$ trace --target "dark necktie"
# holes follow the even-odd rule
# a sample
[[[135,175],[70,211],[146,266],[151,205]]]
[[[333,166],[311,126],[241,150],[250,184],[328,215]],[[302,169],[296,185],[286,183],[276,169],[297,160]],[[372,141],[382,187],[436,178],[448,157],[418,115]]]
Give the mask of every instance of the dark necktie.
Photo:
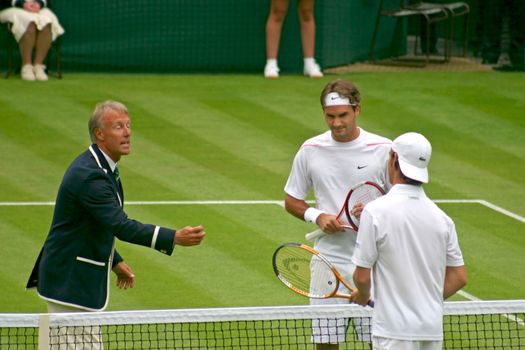
[[[118,167],[115,167],[114,172],[113,170],[113,175],[117,183],[118,184],[119,184],[120,178]]]

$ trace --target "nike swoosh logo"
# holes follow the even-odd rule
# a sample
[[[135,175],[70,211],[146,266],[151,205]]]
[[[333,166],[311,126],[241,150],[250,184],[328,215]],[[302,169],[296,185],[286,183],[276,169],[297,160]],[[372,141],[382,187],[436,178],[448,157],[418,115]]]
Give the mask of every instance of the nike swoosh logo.
[[[358,171],[359,170],[367,167],[369,165],[366,165],[362,166],[357,166]]]

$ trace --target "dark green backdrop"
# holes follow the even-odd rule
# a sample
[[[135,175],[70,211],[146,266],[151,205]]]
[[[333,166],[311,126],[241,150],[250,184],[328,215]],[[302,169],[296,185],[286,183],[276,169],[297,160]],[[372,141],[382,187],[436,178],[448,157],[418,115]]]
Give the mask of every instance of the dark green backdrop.
[[[265,24],[269,9],[269,0],[92,0],[86,1],[64,0],[53,0],[53,9],[67,32],[61,39],[63,71],[151,72],[261,72],[265,62]],[[316,57],[323,67],[333,67],[367,59],[379,1],[375,0],[317,0],[316,5],[317,39]],[[302,54],[296,8],[298,0],[291,0],[289,12],[284,26],[279,55],[281,71],[298,72],[302,69]],[[392,37],[394,21],[388,19],[382,23],[375,56],[381,57],[387,53]],[[386,0],[386,4],[398,5],[400,0]],[[5,66],[5,51],[1,51],[2,66]]]

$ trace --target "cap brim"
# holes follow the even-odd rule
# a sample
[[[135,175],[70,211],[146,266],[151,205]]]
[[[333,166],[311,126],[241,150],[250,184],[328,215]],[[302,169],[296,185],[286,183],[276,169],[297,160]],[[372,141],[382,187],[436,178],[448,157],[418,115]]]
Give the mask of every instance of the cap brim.
[[[398,159],[401,171],[405,176],[411,179],[422,182],[423,183],[428,183],[428,170],[426,167],[424,168],[415,167],[400,159]]]

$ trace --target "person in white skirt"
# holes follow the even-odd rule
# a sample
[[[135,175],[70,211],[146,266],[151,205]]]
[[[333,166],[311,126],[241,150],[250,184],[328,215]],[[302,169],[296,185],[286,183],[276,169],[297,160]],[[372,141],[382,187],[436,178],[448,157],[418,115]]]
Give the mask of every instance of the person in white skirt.
[[[0,0],[1,4],[0,19],[0,23],[10,23],[10,28],[15,38],[18,43],[22,62],[21,75],[22,79],[29,81],[47,81],[48,79],[44,62],[52,43],[56,38],[64,33],[64,30],[60,24],[55,14],[48,8],[50,0]]]

